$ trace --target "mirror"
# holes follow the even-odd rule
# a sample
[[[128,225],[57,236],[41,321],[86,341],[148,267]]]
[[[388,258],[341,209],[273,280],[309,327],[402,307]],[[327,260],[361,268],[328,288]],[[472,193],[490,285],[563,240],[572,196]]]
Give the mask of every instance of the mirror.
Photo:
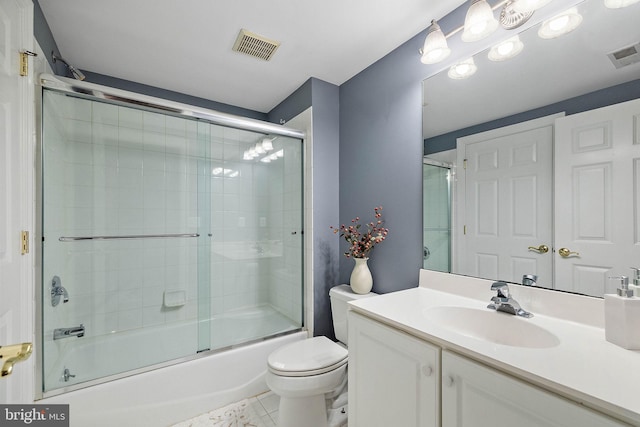
[[[569,115],[640,97],[640,62],[616,68],[608,54],[636,45],[640,42],[640,27],[635,21],[640,14],[640,3],[618,9],[607,9],[602,0],[588,0],[575,6],[582,18],[581,25],[571,32],[557,38],[543,39],[538,36],[538,24],[518,34],[525,47],[520,54],[508,60],[495,62],[488,59],[488,49],[474,56],[477,72],[467,79],[455,80],[448,77],[447,69],[423,81],[423,136],[425,140],[425,160],[456,164],[455,146],[458,138],[563,112]],[[452,259],[451,273],[459,273],[460,260]],[[434,252],[428,241],[428,230],[424,227],[425,245],[433,257]],[[550,288],[558,288],[550,278],[538,285]],[[597,292],[573,289],[577,292],[600,296]],[[429,205],[430,195],[426,194],[423,206]],[[631,275],[631,271],[617,271],[618,274]],[[505,39],[514,35],[511,31],[505,33]],[[490,279],[506,280],[502,277],[483,277]],[[454,196],[452,210],[457,211]],[[452,233],[461,232],[454,225]],[[640,52],[628,58],[639,57]],[[508,281],[518,281],[508,277]]]

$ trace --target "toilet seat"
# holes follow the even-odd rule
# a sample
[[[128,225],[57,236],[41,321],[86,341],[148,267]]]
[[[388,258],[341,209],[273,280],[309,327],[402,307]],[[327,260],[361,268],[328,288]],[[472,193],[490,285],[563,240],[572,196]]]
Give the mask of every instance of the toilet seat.
[[[323,336],[318,336],[293,343],[285,346],[270,354],[268,358],[268,366],[270,371],[276,375],[290,377],[297,377],[319,375],[336,369],[346,364],[348,359],[348,351],[343,347]]]

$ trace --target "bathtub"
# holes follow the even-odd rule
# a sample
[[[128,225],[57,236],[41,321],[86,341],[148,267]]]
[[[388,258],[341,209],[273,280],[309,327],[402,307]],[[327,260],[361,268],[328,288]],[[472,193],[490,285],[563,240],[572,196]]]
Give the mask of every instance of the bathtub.
[[[180,333],[181,325],[173,325],[172,329],[140,330],[108,336],[61,340],[60,356],[46,381],[62,381],[61,374],[66,366],[73,375],[65,387],[53,393],[68,392],[41,399],[38,404],[70,404],[70,422],[72,427],[97,426],[167,426],[223,406],[229,403],[268,391],[264,378],[266,371],[266,359],[271,352],[284,344],[306,338],[306,331],[296,332],[217,352],[203,353],[194,359],[179,363],[171,362],[137,370],[124,372],[133,357],[136,363],[145,364],[144,355],[127,353],[128,346],[141,341],[150,346],[148,354],[153,355],[157,351],[165,352],[172,347],[167,345],[167,336],[188,342],[197,338],[194,333]],[[263,337],[268,324],[260,310],[250,310],[245,312],[211,318],[212,344],[216,347],[232,346],[240,342]],[[102,378],[95,380],[83,376],[84,370]],[[91,369],[85,365],[90,361]],[[166,339],[158,339],[158,334]]]

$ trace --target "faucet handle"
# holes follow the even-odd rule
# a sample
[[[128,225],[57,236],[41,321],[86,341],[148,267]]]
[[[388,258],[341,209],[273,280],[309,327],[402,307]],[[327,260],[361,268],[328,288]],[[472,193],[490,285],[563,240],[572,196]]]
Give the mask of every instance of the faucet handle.
[[[491,286],[491,290],[496,291],[497,291],[497,296],[500,298],[509,298],[510,295],[508,285],[506,282],[502,281],[496,281],[498,282],[494,282]]]

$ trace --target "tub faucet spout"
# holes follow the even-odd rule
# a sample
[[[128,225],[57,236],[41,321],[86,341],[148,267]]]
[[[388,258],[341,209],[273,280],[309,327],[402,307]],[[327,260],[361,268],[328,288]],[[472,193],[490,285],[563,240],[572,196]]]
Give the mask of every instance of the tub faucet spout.
[[[76,337],[83,337],[85,332],[85,328],[82,324],[76,327],[66,328],[60,328],[54,329],[54,335],[53,339],[56,340],[75,336]]]

